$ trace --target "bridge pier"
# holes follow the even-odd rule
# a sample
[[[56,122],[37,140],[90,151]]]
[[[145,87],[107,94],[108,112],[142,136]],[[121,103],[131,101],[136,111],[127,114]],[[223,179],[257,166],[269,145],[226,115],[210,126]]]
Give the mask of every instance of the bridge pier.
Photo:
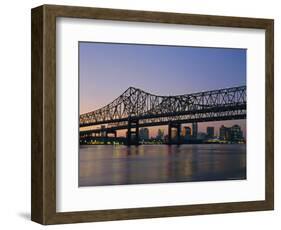
[[[127,144],[128,146],[133,145],[139,145],[139,120],[135,120],[129,119],[128,121],[127,138]],[[134,139],[132,139],[132,134],[134,135]],[[132,126],[135,126],[135,128],[132,128]]]
[[[172,122],[168,124],[168,143],[167,143],[168,145],[175,144],[180,144],[181,140],[181,135],[180,137],[181,131],[181,124],[179,123],[174,123]],[[177,131],[177,132],[176,140],[174,142],[172,139],[172,129],[174,129],[174,127]]]

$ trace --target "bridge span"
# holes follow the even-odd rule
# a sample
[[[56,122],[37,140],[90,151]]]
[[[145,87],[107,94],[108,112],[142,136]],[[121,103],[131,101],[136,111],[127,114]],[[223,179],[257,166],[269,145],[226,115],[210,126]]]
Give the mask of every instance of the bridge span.
[[[246,86],[237,86],[239,87],[226,88],[189,94],[170,96],[160,96],[149,93],[137,88],[130,87],[117,98],[107,105],[99,109],[80,115],[80,137],[84,137],[103,134],[106,136],[113,133],[116,138],[117,130],[127,130],[127,135],[126,137],[128,145],[134,144],[138,144],[139,140],[139,127],[148,127],[164,125],[168,125],[168,131],[169,143],[171,143],[171,130],[175,128],[179,139],[181,124],[214,121],[246,119]]]

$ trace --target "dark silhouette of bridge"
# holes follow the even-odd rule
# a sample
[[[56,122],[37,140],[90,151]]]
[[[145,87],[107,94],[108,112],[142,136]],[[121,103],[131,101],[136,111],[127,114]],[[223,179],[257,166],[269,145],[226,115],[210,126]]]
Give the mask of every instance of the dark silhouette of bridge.
[[[226,88],[189,94],[170,96],[160,96],[149,93],[137,88],[130,87],[116,99],[107,105],[97,110],[80,115],[80,128],[87,127],[87,131],[80,131],[80,137],[93,136],[97,136],[102,135],[106,137],[112,133],[116,138],[117,130],[127,130],[126,145],[139,144],[139,128],[164,125],[168,125],[168,143],[171,143],[171,135],[172,129],[176,129],[178,141],[180,136],[181,124],[214,121],[246,119],[246,86],[240,86],[238,87]]]

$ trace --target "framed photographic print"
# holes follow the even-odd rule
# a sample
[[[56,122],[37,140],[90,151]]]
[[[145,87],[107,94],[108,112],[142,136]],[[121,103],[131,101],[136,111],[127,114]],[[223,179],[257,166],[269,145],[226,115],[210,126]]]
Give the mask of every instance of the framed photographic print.
[[[122,10],[66,6],[43,5],[32,10],[32,216],[32,220],[42,224],[51,224],[147,218],[266,210],[272,210],[274,206],[274,90],[273,75],[274,46],[273,39],[273,19],[264,19]]]

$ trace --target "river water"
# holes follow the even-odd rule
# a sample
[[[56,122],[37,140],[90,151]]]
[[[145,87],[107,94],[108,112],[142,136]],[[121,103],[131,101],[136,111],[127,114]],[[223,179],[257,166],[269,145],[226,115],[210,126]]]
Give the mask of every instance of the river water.
[[[189,145],[174,145],[170,146],[166,145],[144,145],[127,147],[122,145],[117,146],[107,145],[81,145],[79,153],[79,186],[90,186],[111,185],[134,184],[161,183],[176,182],[203,181],[246,179],[246,145],[240,144],[191,144]]]

